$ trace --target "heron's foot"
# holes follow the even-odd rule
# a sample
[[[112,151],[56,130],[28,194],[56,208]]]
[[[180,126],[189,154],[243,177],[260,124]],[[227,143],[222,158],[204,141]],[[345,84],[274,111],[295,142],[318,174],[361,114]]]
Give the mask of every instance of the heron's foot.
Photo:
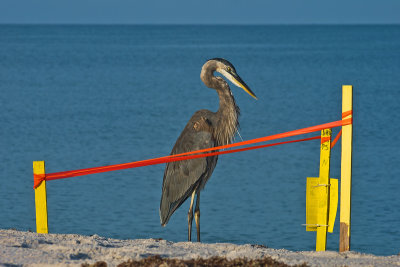
[[[195,218],[197,233],[197,241],[200,242],[200,210],[196,210],[195,213]]]

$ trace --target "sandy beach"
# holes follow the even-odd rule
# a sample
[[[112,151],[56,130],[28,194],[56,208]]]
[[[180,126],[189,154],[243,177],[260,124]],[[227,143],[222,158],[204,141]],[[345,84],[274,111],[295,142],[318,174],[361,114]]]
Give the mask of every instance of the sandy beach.
[[[207,259],[217,256],[232,260],[240,258],[253,259],[261,259],[269,257],[276,261],[291,265],[299,265],[305,263],[310,266],[400,266],[400,255],[386,256],[378,256],[354,252],[340,253],[334,251],[320,252],[308,251],[294,252],[283,249],[273,249],[262,246],[249,244],[243,245],[238,245],[226,243],[209,244],[193,242],[180,242],[176,243],[165,240],[150,239],[122,240],[107,238],[96,235],[88,236],[73,234],[42,234],[13,230],[0,230],[0,266],[80,266],[84,264],[93,264],[102,260],[109,266],[114,266],[130,260],[139,260],[154,256],[171,259]]]

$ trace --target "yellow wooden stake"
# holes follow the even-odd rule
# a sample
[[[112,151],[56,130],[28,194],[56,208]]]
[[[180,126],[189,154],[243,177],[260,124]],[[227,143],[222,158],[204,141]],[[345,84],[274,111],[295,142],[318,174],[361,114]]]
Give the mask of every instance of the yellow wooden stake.
[[[35,189],[35,196],[36,218],[36,225],[37,233],[48,233],[48,227],[47,206],[46,185],[46,181],[42,181],[40,185]],[[33,173],[36,174],[45,174],[45,165],[44,161],[34,161],[33,164]]]
[[[329,176],[330,160],[330,151],[331,129],[325,129],[321,131],[321,139],[320,162],[320,166],[319,183],[317,186],[319,189],[318,215],[317,216],[318,224],[316,238],[316,251],[326,251],[326,243],[328,224],[328,212],[329,202],[330,180]]]
[[[339,251],[342,252],[350,250],[350,225],[351,203],[351,184],[352,162],[352,124],[342,126],[342,133],[341,176],[341,183],[340,210],[340,234]],[[342,113],[352,111],[352,85],[342,85]],[[352,114],[351,114],[342,119],[352,118]]]

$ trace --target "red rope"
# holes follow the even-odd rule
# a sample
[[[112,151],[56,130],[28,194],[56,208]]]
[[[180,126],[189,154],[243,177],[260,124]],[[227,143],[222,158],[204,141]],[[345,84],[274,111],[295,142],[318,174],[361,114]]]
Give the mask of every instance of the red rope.
[[[333,148],[341,136],[342,132],[342,128],[338,133],[334,139],[331,143],[331,149]],[[351,116],[353,112],[351,111],[353,110],[348,110],[350,111],[343,112],[342,115],[342,119],[344,119],[349,116]],[[352,119],[351,117],[350,119]]]
[[[352,118],[342,120],[296,130],[278,134],[263,137],[244,141],[226,145],[178,154],[152,159],[120,164],[83,169],[45,174],[34,174],[34,188],[38,187],[42,181],[47,180],[45,181],[67,178],[91,174],[139,167],[158,164],[166,163],[174,161],[187,160],[197,158],[226,154],[256,149],[290,143],[312,140],[316,139],[320,139],[320,136],[296,140],[275,143],[248,147],[244,148],[219,151],[218,150],[253,144],[263,142],[314,132],[324,129],[337,127],[347,125],[352,123]]]
[[[342,132],[342,128],[338,133],[334,139],[331,143],[331,150],[335,145],[337,141],[338,141],[341,136]]]
[[[348,116],[352,115],[352,110],[348,110],[350,111],[343,112],[342,115],[342,119],[346,118]]]
[[[329,136],[327,137],[320,137],[321,141],[321,144],[323,144],[323,143],[331,140],[331,137]]]

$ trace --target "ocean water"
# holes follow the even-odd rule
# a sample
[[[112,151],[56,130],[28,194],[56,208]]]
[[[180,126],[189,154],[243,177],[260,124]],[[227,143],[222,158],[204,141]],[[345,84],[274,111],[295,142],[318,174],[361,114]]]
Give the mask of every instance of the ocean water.
[[[215,91],[204,86],[199,77],[203,62],[214,57],[223,57],[232,62],[239,74],[259,98],[257,102],[231,83],[231,88],[241,109],[240,134],[244,140],[297,129],[337,120],[341,118],[341,85],[348,84],[354,85],[354,137],[351,230],[351,250],[382,255],[400,253],[400,193],[399,147],[396,136],[400,131],[400,26],[387,25],[341,26],[61,26],[0,25],[0,163],[0,227],[35,231],[35,214],[32,169],[32,160],[46,160],[46,173],[129,162],[169,154],[182,129],[195,111],[204,108],[217,111],[218,99]],[[221,156],[213,175],[201,195],[201,233],[203,243],[223,242],[263,244],[269,247],[296,250],[314,250],[316,233],[304,231],[306,177],[317,177],[319,169],[319,141],[310,141]],[[165,228],[160,226],[158,213],[164,165],[145,167],[47,182],[50,233],[96,234],[121,239],[148,238],[161,238],[173,241],[186,241],[188,201],[182,205]],[[340,143],[332,150],[331,177],[340,179]],[[333,234],[328,234],[327,250],[339,250],[339,209]]]

